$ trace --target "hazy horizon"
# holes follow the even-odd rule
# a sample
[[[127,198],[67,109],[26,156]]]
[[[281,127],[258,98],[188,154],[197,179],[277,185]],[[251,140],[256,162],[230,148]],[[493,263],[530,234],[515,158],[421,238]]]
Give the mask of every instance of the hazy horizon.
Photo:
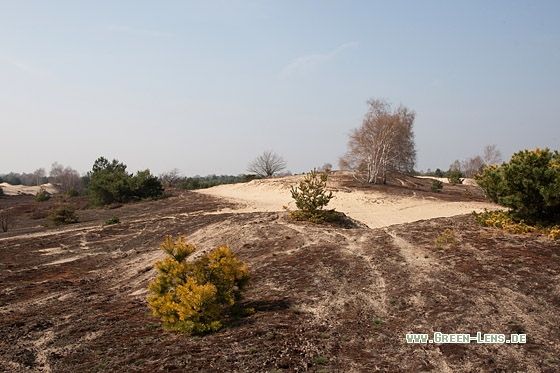
[[[345,153],[349,131],[361,125],[368,99],[385,98],[396,106],[401,103],[417,113],[414,128],[418,156],[415,170],[447,169],[453,161],[481,154],[485,145],[496,144],[507,161],[516,150],[542,148],[559,149],[558,103],[560,99],[560,22],[560,2],[482,1],[458,2],[424,1],[383,2],[379,1],[197,1],[175,2],[121,1],[74,2],[69,1],[37,2],[4,2],[0,20],[0,111],[1,173],[30,173],[41,167],[49,172],[54,161],[86,174],[99,156],[124,162],[130,173],[149,168],[155,176],[177,167],[184,176],[244,174],[250,162],[267,149],[285,157],[288,172],[301,173],[330,162],[337,170],[339,157]]]

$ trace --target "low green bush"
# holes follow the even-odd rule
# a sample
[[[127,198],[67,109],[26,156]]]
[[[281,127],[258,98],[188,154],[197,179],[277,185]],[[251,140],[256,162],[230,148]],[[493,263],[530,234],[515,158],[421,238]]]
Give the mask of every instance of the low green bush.
[[[35,201],[38,202],[44,202],[49,200],[51,196],[50,195],[44,188],[41,188],[39,192],[35,195]]]
[[[430,188],[432,192],[441,192],[441,191],[443,188],[443,182],[439,180],[436,180],[434,179],[432,184],[431,188]]]
[[[70,197],[76,197],[80,195],[80,192],[74,188],[70,188],[67,193],[67,196]]]
[[[116,216],[114,216],[112,217],[106,221],[104,225],[111,225],[115,224],[120,223],[120,219]]]
[[[49,212],[47,217],[49,221],[48,226],[56,226],[76,223],[79,221],[78,217],[75,213],[76,209],[76,205],[72,203],[64,202],[57,202]]]
[[[452,169],[447,172],[447,178],[450,184],[453,185],[462,184],[464,180],[463,176],[464,176],[462,172],[460,170],[456,169]]]
[[[504,162],[501,166],[494,165],[484,168],[483,174],[474,177],[482,188],[485,194],[491,201],[511,209],[511,216],[517,221],[524,220],[533,224],[552,225],[557,223],[560,219],[560,154],[557,150],[553,152],[548,149],[537,149],[531,151],[526,150],[515,153],[508,163]]]

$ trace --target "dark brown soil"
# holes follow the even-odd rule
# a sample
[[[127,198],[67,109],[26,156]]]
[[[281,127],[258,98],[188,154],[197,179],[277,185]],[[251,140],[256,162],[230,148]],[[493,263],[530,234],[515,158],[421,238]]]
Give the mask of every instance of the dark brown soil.
[[[112,210],[77,210],[81,223],[57,228],[44,228],[45,218],[37,218],[44,207],[26,196],[0,198],[0,209],[14,205],[12,229],[0,235],[0,372],[337,372],[559,372],[560,364],[560,243],[539,236],[517,236],[476,225],[470,215],[435,219],[371,230],[358,225],[348,228],[292,222],[285,213],[231,213],[229,202],[193,192],[175,192],[175,196],[164,200],[123,206]],[[223,329],[212,335],[194,337],[162,331],[159,319],[152,317],[146,301],[148,283],[157,276],[152,263],[164,256],[158,246],[168,234],[185,236],[203,252],[223,244],[231,246],[234,253],[248,264],[254,278],[245,296],[244,306],[256,309],[251,316],[229,319]],[[526,344],[406,344],[406,333],[428,333],[431,339],[433,332],[521,334],[528,336]],[[456,233],[457,244],[437,249],[434,241],[447,227]],[[430,193],[406,184],[401,187],[385,187],[389,193],[406,194],[410,191]],[[120,224],[102,226],[112,215],[120,218]],[[75,202],[84,208],[88,201],[78,198]]]

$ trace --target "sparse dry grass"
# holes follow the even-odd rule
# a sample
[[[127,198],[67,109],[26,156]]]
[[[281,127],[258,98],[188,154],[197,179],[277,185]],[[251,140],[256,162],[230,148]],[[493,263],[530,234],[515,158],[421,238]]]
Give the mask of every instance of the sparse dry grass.
[[[125,367],[140,371],[176,370],[205,371],[376,371],[556,371],[560,347],[545,341],[560,341],[560,297],[555,280],[560,276],[560,242],[534,235],[512,235],[502,230],[480,227],[470,215],[425,220],[378,229],[361,226],[342,227],[295,222],[282,212],[234,213],[235,205],[200,193],[183,192],[170,199],[122,207],[117,210],[78,210],[81,222],[70,227],[45,229],[21,209],[17,229],[0,235],[0,245],[2,252],[0,302],[0,371],[49,370],[54,372],[103,370],[118,371]],[[151,317],[145,300],[147,283],[157,276],[151,265],[162,257],[157,247],[166,234],[183,234],[203,251],[225,243],[242,260],[248,263],[254,277],[242,306],[255,309],[252,315],[227,320],[223,329],[214,335],[192,338],[160,331],[160,320]],[[453,333],[526,333],[529,339],[526,345],[435,344],[407,345],[405,333],[430,333],[434,331]],[[458,243],[452,250],[437,250],[433,240],[448,229],[453,232]],[[461,187],[444,187],[442,198],[461,198]],[[394,196],[411,197],[411,188],[386,186]],[[117,213],[122,223],[102,227],[103,223]],[[328,360],[323,364],[315,364],[316,357]]]

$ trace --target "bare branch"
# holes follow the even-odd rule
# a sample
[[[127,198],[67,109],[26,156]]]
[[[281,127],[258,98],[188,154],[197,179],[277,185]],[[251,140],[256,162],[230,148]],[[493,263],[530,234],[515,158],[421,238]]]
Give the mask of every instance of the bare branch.
[[[251,172],[263,177],[270,177],[286,168],[287,164],[284,159],[280,156],[268,150],[263,152],[263,154],[258,157],[251,163],[247,169],[247,171]]]
[[[498,149],[496,144],[492,144],[494,145],[488,145],[484,148],[484,152],[483,159],[485,165],[492,165],[499,164],[502,160],[502,155],[500,150]]]
[[[164,185],[170,187],[174,187],[181,178],[181,176],[180,171],[176,168],[175,168],[170,171],[165,173],[162,173],[159,177],[160,179]]]

